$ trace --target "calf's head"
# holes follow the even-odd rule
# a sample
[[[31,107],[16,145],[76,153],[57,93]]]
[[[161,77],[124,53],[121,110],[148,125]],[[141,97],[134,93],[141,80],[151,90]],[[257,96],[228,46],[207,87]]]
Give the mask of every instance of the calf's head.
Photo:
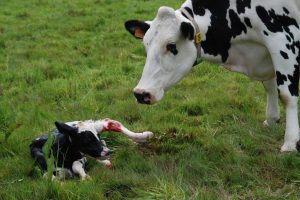
[[[59,132],[69,137],[70,137],[72,145],[77,148],[79,148],[75,150],[77,150],[92,157],[97,158],[101,157],[101,153],[103,150],[103,145],[100,139],[97,134],[96,130],[93,129],[93,127],[84,126],[79,128],[70,126],[66,124],[57,122],[55,122],[55,124]]]
[[[178,82],[189,72],[197,57],[197,50],[193,42],[195,30],[192,24],[184,17],[179,12],[167,7],[161,7],[158,11],[156,18],[151,22],[144,22],[137,20],[130,20],[125,23],[125,26],[128,31],[137,38],[142,39],[147,53],[147,57],[142,76],[138,84],[134,90],[134,94],[138,102],[144,104],[153,104],[161,100],[167,90]]]

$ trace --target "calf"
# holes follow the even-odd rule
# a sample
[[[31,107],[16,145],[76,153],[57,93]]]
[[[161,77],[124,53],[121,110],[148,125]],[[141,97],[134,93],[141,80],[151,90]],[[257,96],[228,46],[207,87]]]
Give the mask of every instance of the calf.
[[[298,95],[300,52],[300,32],[299,28],[300,20],[300,0],[188,0],[177,10],[167,7],[161,7],[158,11],[156,18],[152,21],[129,20],[125,24],[126,29],[137,38],[144,39],[143,43],[147,52],[147,57],[142,76],[134,91],[137,101],[144,104],[153,104],[161,100],[167,90],[181,80],[190,70],[196,61],[200,58],[219,63],[225,68],[231,71],[243,73],[251,78],[262,82],[267,92],[267,104],[265,126],[278,122],[280,117],[278,102],[278,93],[285,105],[286,115],[286,124],[285,139],[280,151],[295,151],[297,142],[299,138],[298,109]]]
[[[48,169],[45,155],[43,149],[50,136],[54,137],[51,147],[52,154],[55,159],[55,164],[53,174],[55,178],[58,174],[59,178],[73,177],[74,174],[79,175],[82,181],[90,177],[85,172],[87,161],[84,155],[90,156],[96,159],[101,163],[111,168],[111,164],[107,157],[110,151],[107,147],[105,141],[101,139],[99,134],[105,131],[112,131],[124,133],[136,142],[144,142],[154,134],[151,132],[136,133],[132,132],[126,128],[119,122],[109,119],[104,120],[99,120],[95,121],[91,120],[83,121],[79,121],[64,123],[55,122],[56,128],[48,134],[38,138],[30,144],[31,155],[44,172]]]

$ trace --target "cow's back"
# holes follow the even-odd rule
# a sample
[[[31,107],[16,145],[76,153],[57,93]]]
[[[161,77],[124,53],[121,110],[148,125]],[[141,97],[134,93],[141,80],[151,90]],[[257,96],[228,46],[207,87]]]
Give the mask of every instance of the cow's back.
[[[248,26],[248,32],[255,31],[259,37],[261,33],[265,33],[270,32],[266,35],[273,35],[273,33],[281,33],[285,31],[279,31],[275,29],[280,29],[285,26],[289,27],[291,32],[295,35],[295,40],[300,40],[300,0],[251,0],[251,5],[244,3],[249,1],[230,0],[231,8],[236,10],[241,20],[243,20],[246,18],[250,19],[251,25],[253,27],[252,31]],[[258,37],[260,38],[255,38],[259,41],[265,38]],[[242,7],[242,12],[237,10]],[[280,28],[276,28],[276,26]]]

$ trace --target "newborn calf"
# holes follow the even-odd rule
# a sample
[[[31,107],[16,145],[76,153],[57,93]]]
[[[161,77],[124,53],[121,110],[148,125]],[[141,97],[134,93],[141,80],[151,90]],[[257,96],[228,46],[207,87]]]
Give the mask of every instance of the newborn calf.
[[[83,121],[79,121],[64,123],[55,122],[56,128],[50,133],[34,140],[30,145],[31,154],[43,171],[46,172],[48,167],[43,149],[44,146],[48,140],[50,135],[55,137],[51,145],[51,150],[55,160],[55,164],[53,173],[54,177],[63,178],[68,178],[78,174],[82,181],[90,177],[86,174],[86,166],[87,162],[85,155],[95,158],[99,162],[111,168],[111,164],[107,157],[110,151],[106,145],[105,141],[100,139],[100,133],[107,131],[113,131],[123,133],[130,137],[134,142],[146,142],[148,138],[153,136],[152,132],[135,133],[127,129],[119,122],[109,119],[95,121],[91,120]]]

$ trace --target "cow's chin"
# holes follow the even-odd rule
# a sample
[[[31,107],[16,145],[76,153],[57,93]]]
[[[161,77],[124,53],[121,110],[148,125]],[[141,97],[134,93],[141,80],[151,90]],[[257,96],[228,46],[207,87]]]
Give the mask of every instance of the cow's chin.
[[[151,98],[150,105],[153,105],[159,102],[163,99],[164,95],[164,90],[162,89],[158,90],[157,89],[157,93],[156,91],[152,96],[154,97]]]

